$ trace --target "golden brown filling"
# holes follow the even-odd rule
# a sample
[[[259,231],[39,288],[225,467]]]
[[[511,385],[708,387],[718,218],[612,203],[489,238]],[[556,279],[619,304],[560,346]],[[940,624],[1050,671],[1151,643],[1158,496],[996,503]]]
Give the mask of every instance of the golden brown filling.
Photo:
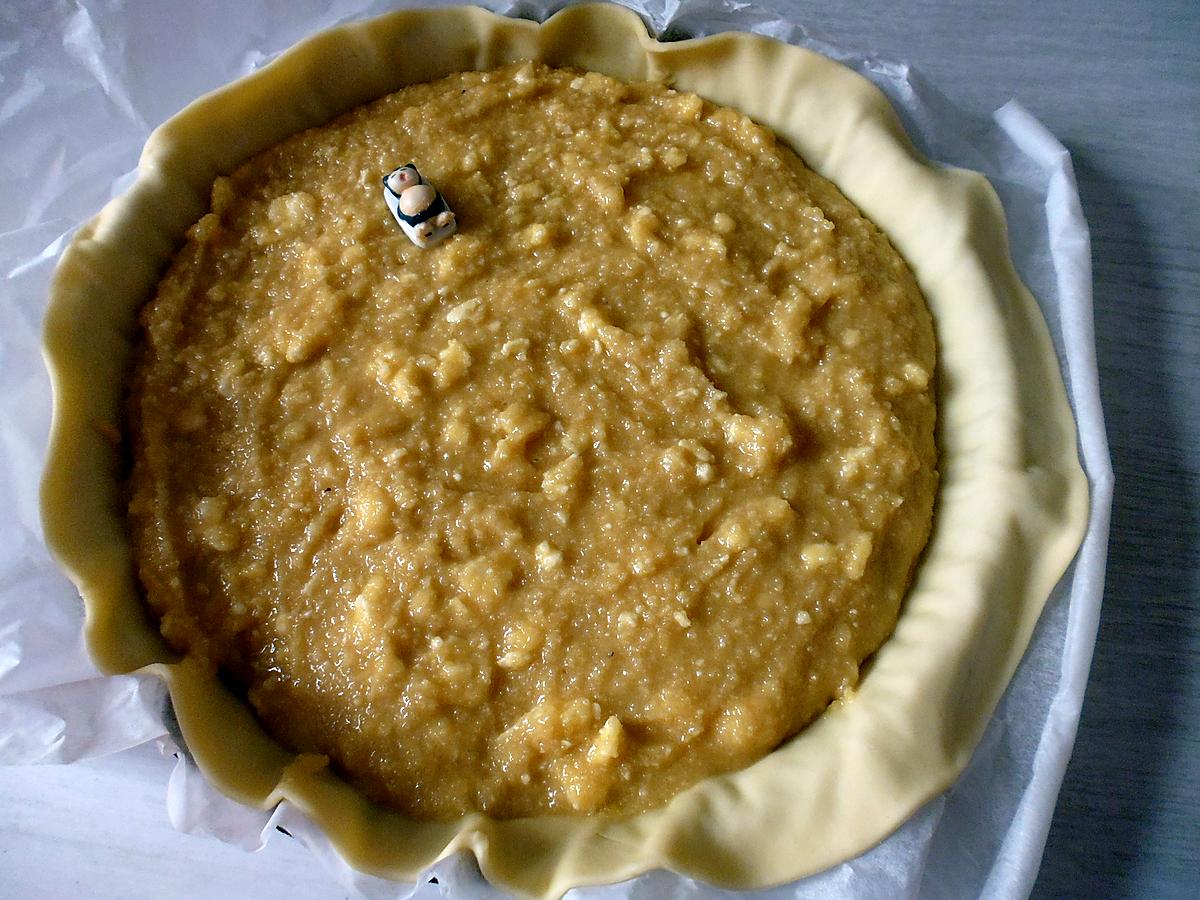
[[[148,305],[130,394],[134,457],[130,519],[141,578],[168,642],[240,680],[265,726],[291,749],[322,753],[373,797],[422,817],[647,808],[708,775],[749,765],[854,686],[859,664],[890,633],[915,560],[927,538],[935,480],[932,324],[912,275],[890,244],[839,192],[743,115],[661,86],[524,64],[408,88],[269,149],[214,185],[211,202]],[[427,251],[410,244],[383,205],[381,177],[410,160],[439,188],[457,215],[459,233]]]

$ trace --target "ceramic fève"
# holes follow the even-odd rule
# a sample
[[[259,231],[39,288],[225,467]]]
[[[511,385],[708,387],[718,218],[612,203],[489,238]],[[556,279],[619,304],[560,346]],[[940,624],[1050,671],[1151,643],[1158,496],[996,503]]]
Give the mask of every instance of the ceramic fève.
[[[456,218],[443,197],[420,173],[414,165],[406,164],[393,170],[383,180],[385,202],[394,219],[408,238],[419,248],[428,249],[453,234],[457,226]]]

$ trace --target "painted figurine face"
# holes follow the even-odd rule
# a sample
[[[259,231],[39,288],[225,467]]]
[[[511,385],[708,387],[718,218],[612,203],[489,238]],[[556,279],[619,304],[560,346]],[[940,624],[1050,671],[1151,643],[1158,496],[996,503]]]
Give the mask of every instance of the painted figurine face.
[[[394,169],[386,178],[387,187],[395,194],[399,195],[405,190],[420,183],[420,176],[415,166],[410,164]]]

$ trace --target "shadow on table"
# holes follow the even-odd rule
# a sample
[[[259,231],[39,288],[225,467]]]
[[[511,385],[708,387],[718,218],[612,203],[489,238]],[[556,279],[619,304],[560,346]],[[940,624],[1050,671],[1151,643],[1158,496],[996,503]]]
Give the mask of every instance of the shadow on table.
[[[1187,199],[1140,184],[1137,192],[1157,202],[1145,205],[1153,221],[1144,221],[1124,186],[1073,152],[1084,207],[1092,232],[1095,287],[1095,317],[1101,389],[1116,480],[1105,595],[1096,650],[1075,749],[1052,825],[1034,898],[1165,896],[1161,876],[1169,874],[1175,890],[1199,889],[1194,873],[1175,870],[1200,847],[1197,809],[1181,792],[1195,789],[1200,772],[1195,753],[1188,759],[1171,754],[1185,732],[1200,738],[1200,718],[1189,666],[1200,649],[1194,638],[1197,558],[1197,510],[1200,504],[1191,435],[1184,434],[1188,413],[1187,358],[1200,352],[1171,320],[1170,298],[1182,285],[1172,284],[1160,257],[1177,222],[1188,222]]]

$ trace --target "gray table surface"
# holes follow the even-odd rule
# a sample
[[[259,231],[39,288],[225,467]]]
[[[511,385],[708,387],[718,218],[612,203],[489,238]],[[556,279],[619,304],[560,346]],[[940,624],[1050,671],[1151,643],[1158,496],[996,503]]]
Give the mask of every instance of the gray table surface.
[[[815,0],[773,0],[776,10],[840,41],[910,62],[957,105],[983,116],[1014,96],[1043,121],[1071,150],[1092,235],[1095,277],[1096,327],[1102,393],[1117,480],[1107,584],[1096,654],[1074,755],[1052,827],[1034,897],[1192,897],[1200,894],[1200,536],[1200,148],[1200,2],[1191,0],[1136,3],[919,0],[903,5],[877,0],[837,5]],[[110,772],[101,764],[46,774],[53,779],[88,779],[115,786],[128,768]],[[17,816],[36,792],[13,773],[6,788]],[[164,763],[138,757],[140,765],[162,777]],[[226,852],[203,848],[186,851],[195,859]],[[296,870],[298,897],[304,861],[287,857]],[[97,806],[94,820],[100,825],[106,810]]]
[[[1094,660],[1075,750],[1056,811],[1034,897],[1200,897],[1200,4],[1193,0],[1155,2],[912,2],[904,6],[873,0],[838,6],[801,0],[774,4],[794,18],[851,43],[911,62],[958,105],[985,114],[1014,96],[1043,121],[1071,151],[1092,236],[1097,344],[1102,395],[1116,479],[1106,592]]]

